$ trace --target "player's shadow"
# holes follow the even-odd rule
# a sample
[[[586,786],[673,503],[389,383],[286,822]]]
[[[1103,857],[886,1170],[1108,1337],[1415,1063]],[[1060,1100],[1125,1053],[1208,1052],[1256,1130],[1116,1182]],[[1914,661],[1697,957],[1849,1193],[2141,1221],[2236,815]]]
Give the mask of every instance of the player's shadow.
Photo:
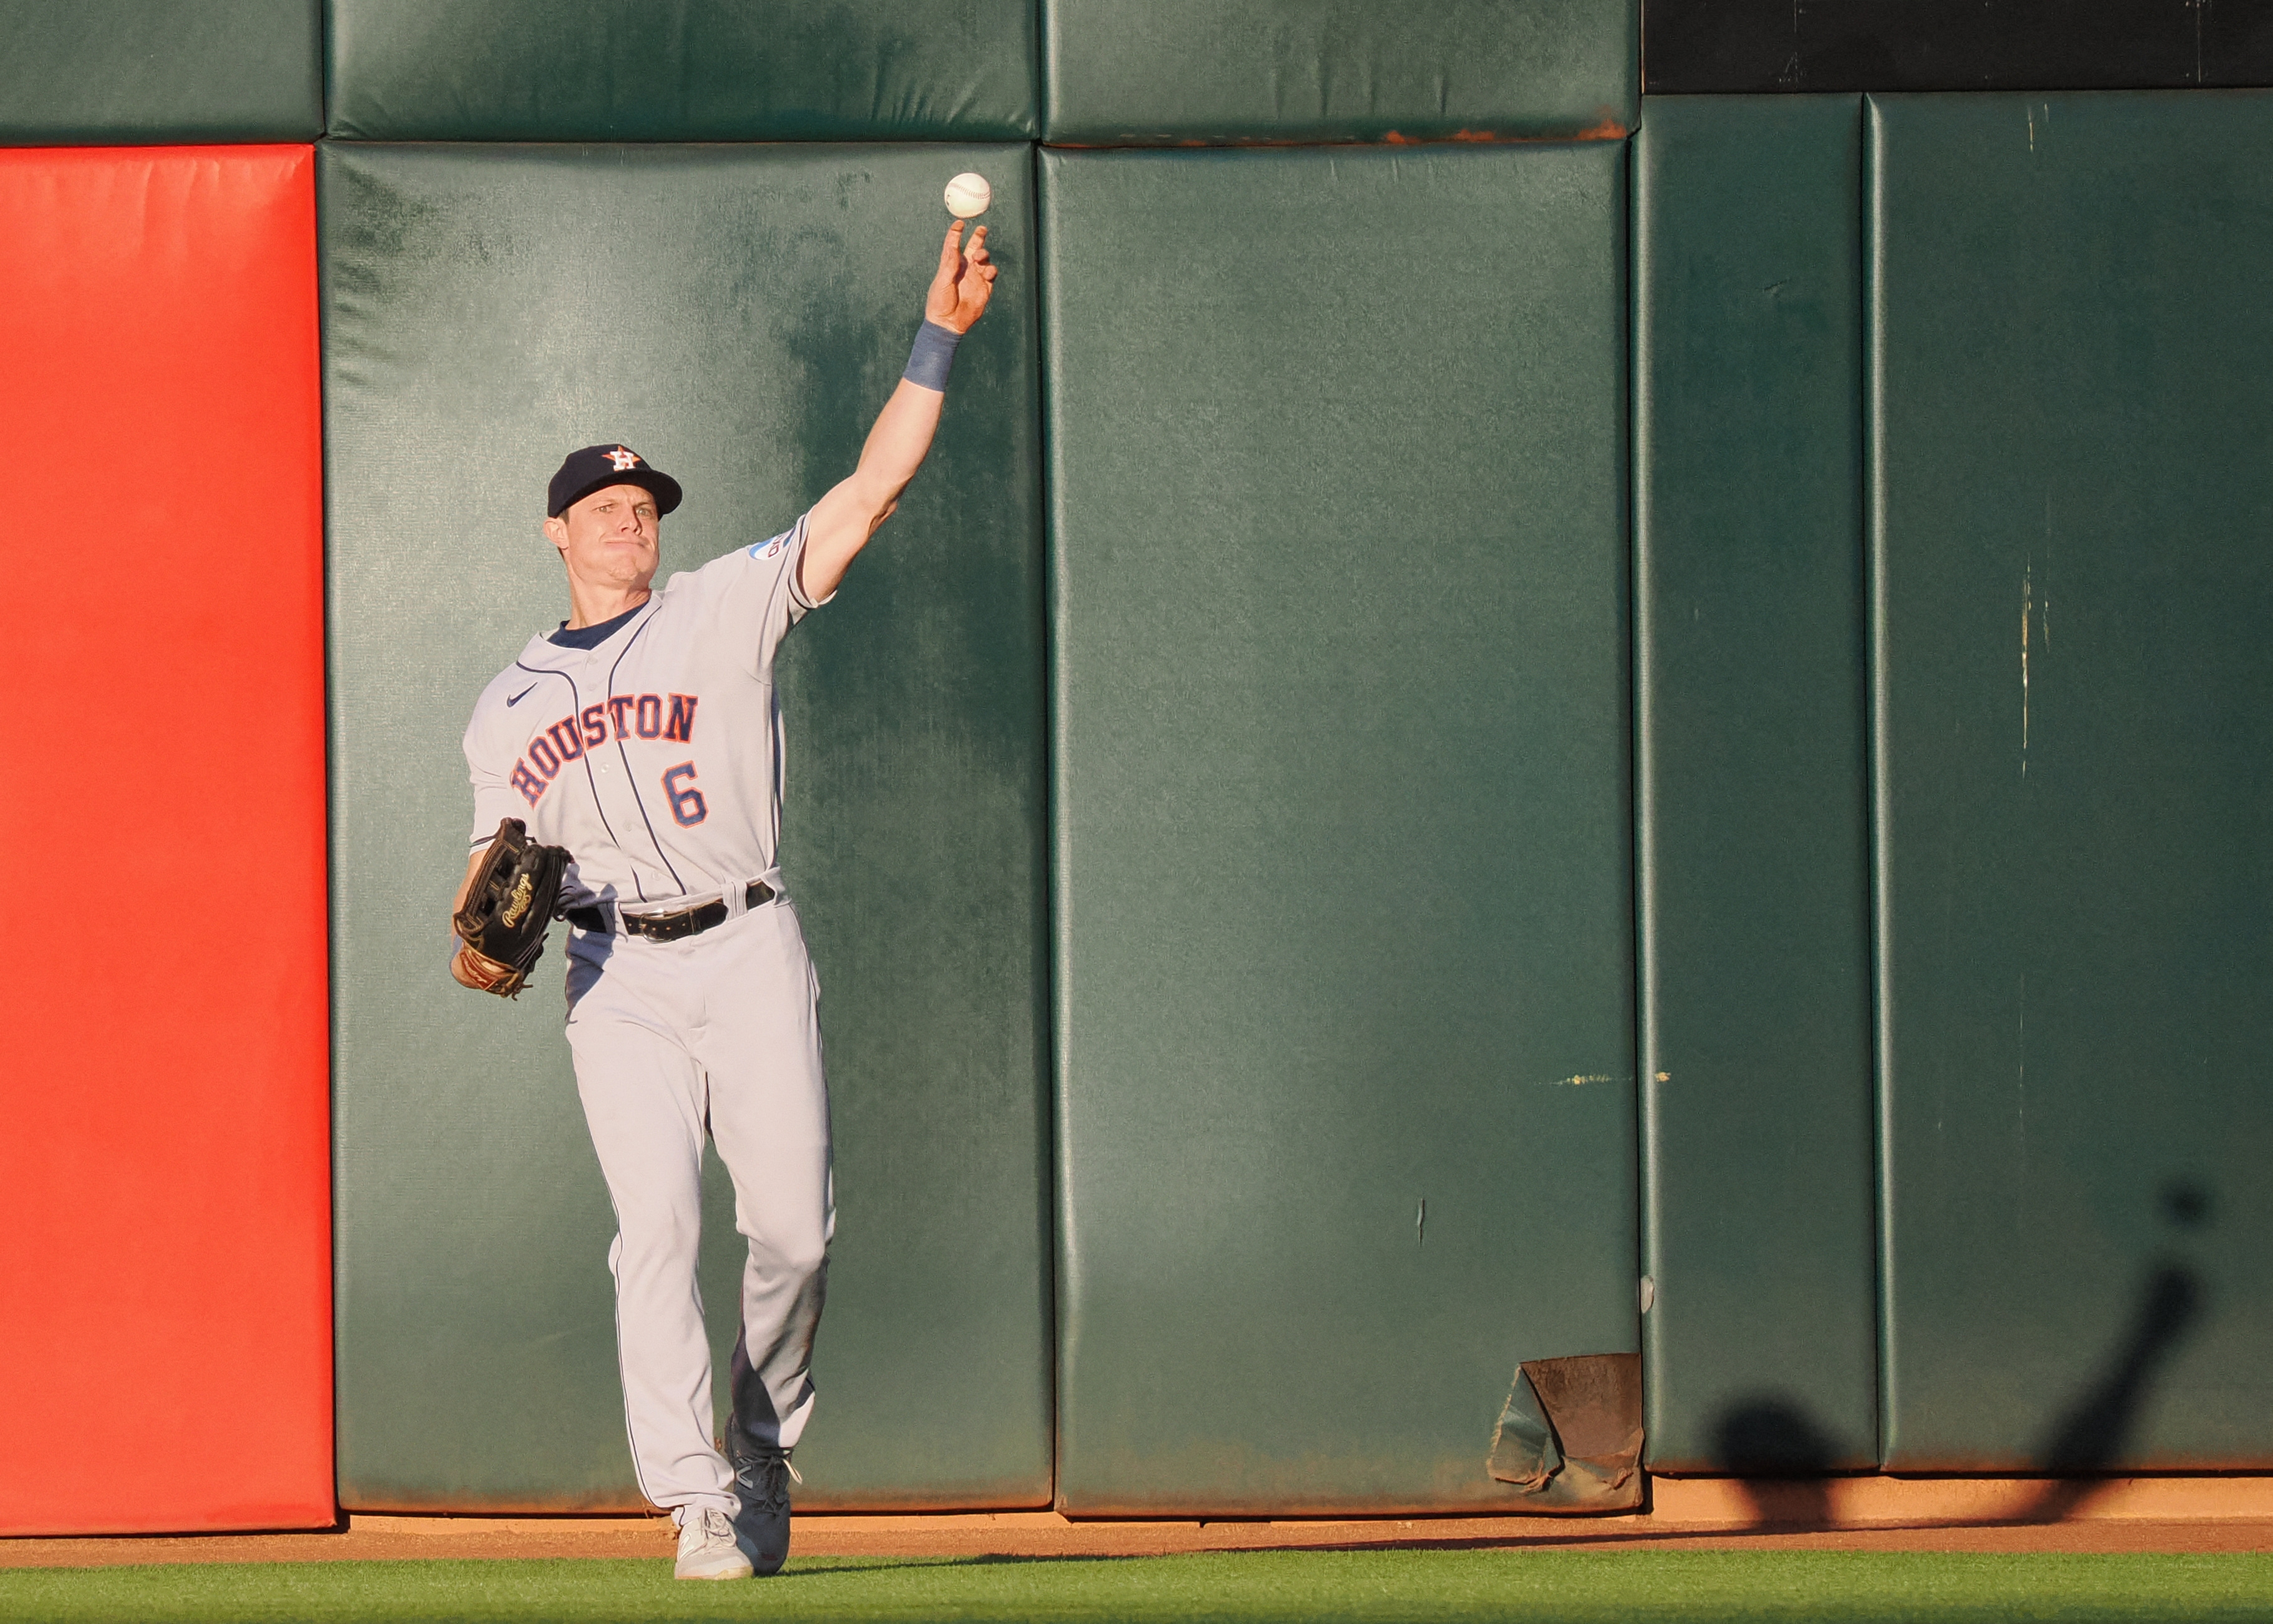
[[[1714,1464],[1735,1479],[1752,1507],[1752,1527],[1792,1530],[1830,1527],[1835,1522],[1829,1475],[1836,1449],[1833,1442],[1799,1405],[1781,1398],[1767,1397],[1743,1402],[1723,1413],[1714,1428]]]
[[[1990,1517],[1941,1517],[1878,1527],[2007,1527],[2060,1522],[2108,1487],[2137,1443],[2145,1410],[2172,1357],[2203,1320],[2208,1293],[2200,1275],[2173,1251],[2152,1264],[2121,1336],[2101,1372],[2060,1411],[2030,1462],[2031,1472],[2044,1474],[2043,1485],[2020,1508]],[[1833,1465],[1844,1453],[1801,1405],[1782,1396],[1752,1397],[1729,1408],[1714,1424],[1714,1464],[1738,1482],[1753,1511],[1748,1531],[1797,1532],[1839,1528]],[[1260,1544],[1242,1549],[1510,1549],[1531,1546],[1671,1545],[1739,1531],[1725,1528],[1627,1528],[1613,1517],[1525,1534],[1448,1535],[1442,1531]],[[896,1560],[894,1565],[940,1567],[1138,1560],[1132,1554],[1070,1553],[990,1553]],[[2199,1185],[2174,1181],[2160,1192],[2161,1216],[2179,1232],[2200,1230],[2211,1223],[2212,1199]],[[792,1563],[792,1571],[813,1575],[868,1565],[856,1559]]]
[[[2152,1267],[2124,1337],[2103,1373],[2061,1413],[2035,1457],[2036,1468],[2050,1479],[2018,1522],[2049,1522],[2063,1520],[2107,1487],[2108,1474],[2122,1463],[2135,1444],[2141,1420],[2157,1379],[2204,1314],[2207,1293],[2201,1278],[2182,1259],[2167,1254]],[[2209,1192],[2187,1181],[2173,1180],[2160,1193],[2161,1215],[2176,1229],[2186,1232],[2208,1228],[2213,1214]]]
[[[2063,1522],[2106,1489],[2136,1446],[2146,1407],[2172,1357],[2202,1321],[2208,1293],[2198,1274],[2173,1252],[2153,1263],[2122,1335],[2103,1371],[2056,1416],[2044,1441],[2030,1456],[2029,1471],[2045,1481],[2017,1512],[1978,1521],[1991,1526]],[[1834,1527],[1833,1443],[1802,1407],[1780,1397],[1745,1400],[1722,1414],[1715,1426],[1714,1465],[1736,1479],[1752,1504],[1754,1528],[1791,1530]],[[2189,1181],[2172,1180],[2159,1192],[2160,1216],[2181,1234],[2209,1227],[2214,1206],[2208,1192]]]

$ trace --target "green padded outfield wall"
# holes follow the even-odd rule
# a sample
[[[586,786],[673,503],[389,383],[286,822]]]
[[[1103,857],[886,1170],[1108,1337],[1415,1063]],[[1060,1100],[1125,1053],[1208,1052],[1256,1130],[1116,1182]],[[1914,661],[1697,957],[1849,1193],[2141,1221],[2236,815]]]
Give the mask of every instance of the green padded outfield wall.
[[[0,0],[0,145],[80,145],[309,140],[322,133],[324,122],[319,0]]]
[[[1484,1461],[1519,1359],[1636,1350],[1623,144],[1457,149],[1044,154],[1045,323],[1051,462],[1061,1252],[1060,1505],[1073,1512],[1223,1515],[1513,1506]]]
[[[2266,387],[2273,329],[2263,267],[2273,256],[2273,96],[2213,93],[1891,98],[1872,102],[1873,620],[1885,1224],[1885,1454],[1893,1469],[2263,1465],[2273,1455],[2273,853],[2264,813],[2273,785],[2273,395]]]
[[[1654,1304],[1645,1319],[1650,1464],[1657,1470],[1804,1470],[1875,1462],[1877,1384],[1862,515],[1860,97],[1648,98],[1636,146],[1636,582],[1645,1254]]]
[[[1419,0],[1393,7],[1361,0],[1041,0],[1048,140],[1096,146],[1180,143],[1444,140],[1624,132],[1632,125],[1639,79],[1639,8],[1633,0]]]
[[[896,520],[780,657],[790,777],[783,862],[817,961],[835,1112],[839,1226],[815,1372],[821,1405],[799,1455],[806,1507],[1038,1506],[1050,1497],[1043,629],[1031,156],[1024,147],[581,148],[327,147],[323,158],[331,585],[340,1474],[349,1507],[611,1507],[636,1504],[617,1385],[606,1252],[613,1221],[572,1085],[557,942],[515,1004],[467,995],[446,975],[446,920],[470,816],[459,740],[477,687],[566,609],[558,561],[540,533],[544,482],[566,447],[620,436],[681,478],[688,497],[663,529],[666,571],[778,530],[845,472],[904,363],[946,221],[939,189],[958,169],[987,174],[1002,278],[994,310],[963,351],[941,441]],[[720,1370],[736,1327],[731,1191],[712,1168],[701,1275]]]
[[[724,140],[991,140],[1027,139],[1037,132],[1035,0],[328,0],[332,135],[363,139],[720,141]]]

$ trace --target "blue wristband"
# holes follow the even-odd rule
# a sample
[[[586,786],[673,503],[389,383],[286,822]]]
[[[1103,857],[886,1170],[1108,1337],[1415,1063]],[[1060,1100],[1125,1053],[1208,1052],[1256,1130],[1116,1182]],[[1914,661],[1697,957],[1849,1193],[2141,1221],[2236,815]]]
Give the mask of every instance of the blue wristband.
[[[919,329],[903,378],[925,388],[945,392],[955,353],[962,335],[926,319]]]

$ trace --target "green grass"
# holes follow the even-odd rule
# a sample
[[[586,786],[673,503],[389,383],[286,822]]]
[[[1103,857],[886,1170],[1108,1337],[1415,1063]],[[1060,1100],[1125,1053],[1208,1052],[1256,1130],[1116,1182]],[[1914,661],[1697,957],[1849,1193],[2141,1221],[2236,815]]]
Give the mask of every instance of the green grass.
[[[0,1571],[0,1620],[688,1620],[746,1617],[778,1620],[1223,1620],[1236,1624],[1306,1620],[2273,1620],[2273,1556],[1791,1553],[1549,1553],[1406,1551],[1247,1553],[1124,1559],[802,1559],[774,1580],[702,1585],[674,1583],[666,1560],[426,1561],[223,1565]]]

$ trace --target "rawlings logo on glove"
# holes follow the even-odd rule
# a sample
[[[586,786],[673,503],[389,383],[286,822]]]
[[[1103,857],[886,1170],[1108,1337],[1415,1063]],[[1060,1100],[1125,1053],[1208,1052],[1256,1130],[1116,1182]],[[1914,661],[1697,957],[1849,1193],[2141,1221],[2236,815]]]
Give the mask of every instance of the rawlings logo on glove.
[[[464,901],[452,919],[461,945],[451,963],[452,976],[467,988],[516,997],[543,951],[545,935],[555,913],[570,853],[565,848],[532,842],[521,819],[505,818],[468,884]]]

